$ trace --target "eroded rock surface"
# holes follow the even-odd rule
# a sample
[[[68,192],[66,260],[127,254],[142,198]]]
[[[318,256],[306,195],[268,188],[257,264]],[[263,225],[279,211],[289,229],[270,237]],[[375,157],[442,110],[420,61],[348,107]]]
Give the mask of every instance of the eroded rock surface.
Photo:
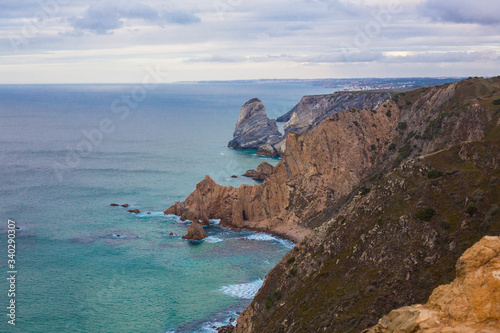
[[[286,133],[290,132],[302,134],[314,128],[325,119],[339,112],[356,109],[365,109],[376,110],[385,102],[391,98],[390,94],[386,93],[341,92],[337,92],[333,94],[325,95],[305,96],[293,109],[283,116],[276,120],[282,122],[287,121],[284,127]]]
[[[276,121],[268,118],[265,107],[259,99],[255,98],[245,103],[241,109],[232,140],[228,144],[228,146],[236,149],[259,149],[260,146],[279,138],[281,134],[277,128]]]
[[[448,332],[472,333],[479,332],[500,332],[500,237],[486,236],[462,255],[456,264],[457,278],[450,284],[441,286],[435,289],[426,305],[415,305],[393,310],[386,316],[382,317],[377,325],[362,332],[365,333],[408,333],[425,332],[429,333]]]

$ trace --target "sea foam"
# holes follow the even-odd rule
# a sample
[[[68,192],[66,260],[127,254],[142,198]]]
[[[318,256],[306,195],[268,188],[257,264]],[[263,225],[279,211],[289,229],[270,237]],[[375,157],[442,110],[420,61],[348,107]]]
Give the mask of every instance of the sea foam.
[[[220,290],[227,295],[237,298],[246,299],[252,299],[258,291],[264,282],[261,278],[256,280],[248,283],[229,285],[221,287]]]
[[[261,241],[272,241],[280,243],[283,247],[290,249],[291,249],[296,245],[293,242],[277,237],[267,234],[263,233],[258,233],[245,237],[247,239]]]
[[[223,239],[212,236],[210,236],[204,239],[204,241],[208,243],[216,243],[223,242]]]

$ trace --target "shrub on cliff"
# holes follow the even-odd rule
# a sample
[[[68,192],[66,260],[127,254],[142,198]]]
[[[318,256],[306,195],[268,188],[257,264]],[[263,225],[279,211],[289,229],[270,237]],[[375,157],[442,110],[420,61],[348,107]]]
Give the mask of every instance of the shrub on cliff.
[[[500,105],[500,98],[498,98],[493,101],[493,105]]]
[[[432,218],[436,213],[434,209],[430,207],[425,207],[417,211],[416,215],[417,219],[422,220],[420,221],[425,221],[427,222],[431,220]]]
[[[275,288],[267,298],[265,302],[265,305],[267,309],[270,309],[274,304],[274,303],[280,299],[281,299],[282,295],[283,295],[281,290]]]
[[[443,176],[443,172],[439,170],[437,170],[433,168],[434,169],[429,170],[427,176],[430,179],[434,179],[439,178]]]

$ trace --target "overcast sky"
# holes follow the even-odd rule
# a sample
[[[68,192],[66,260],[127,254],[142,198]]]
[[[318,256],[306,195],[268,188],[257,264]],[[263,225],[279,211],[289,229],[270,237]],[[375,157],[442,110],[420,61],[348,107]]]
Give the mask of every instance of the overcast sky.
[[[150,68],[162,70],[162,82],[193,80],[220,80],[274,78],[328,78],[438,76],[492,76],[500,74],[500,0],[494,0],[197,0],[150,0],[146,1],[112,0],[93,1],[72,0],[0,0],[0,83],[90,83],[141,82]]]

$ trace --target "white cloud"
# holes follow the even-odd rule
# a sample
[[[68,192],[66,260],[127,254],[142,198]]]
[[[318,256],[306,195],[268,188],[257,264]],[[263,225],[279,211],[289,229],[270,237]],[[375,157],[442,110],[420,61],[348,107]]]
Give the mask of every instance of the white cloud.
[[[428,0],[419,7],[422,15],[430,17],[435,20],[439,21],[459,23],[472,23],[484,25],[500,25],[500,2],[495,0],[456,0],[452,1]]]

